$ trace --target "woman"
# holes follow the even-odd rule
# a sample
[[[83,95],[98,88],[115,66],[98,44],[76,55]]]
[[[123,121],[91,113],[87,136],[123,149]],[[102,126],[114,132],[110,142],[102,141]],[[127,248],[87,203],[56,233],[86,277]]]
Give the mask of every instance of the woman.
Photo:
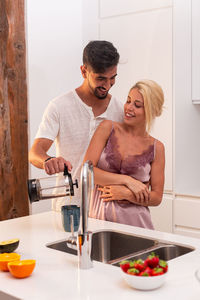
[[[164,145],[159,141],[152,137],[149,133],[153,120],[161,114],[164,101],[164,96],[161,87],[155,82],[151,80],[144,80],[138,82],[131,88],[124,106],[124,121],[121,123],[114,122],[107,120],[102,122],[97,129],[91,141],[85,156],[85,160],[91,160],[94,166],[95,186],[94,195],[90,205],[90,217],[104,220],[153,229],[153,226],[148,206],[156,206],[160,204],[162,200],[164,181],[164,172],[165,162]]]

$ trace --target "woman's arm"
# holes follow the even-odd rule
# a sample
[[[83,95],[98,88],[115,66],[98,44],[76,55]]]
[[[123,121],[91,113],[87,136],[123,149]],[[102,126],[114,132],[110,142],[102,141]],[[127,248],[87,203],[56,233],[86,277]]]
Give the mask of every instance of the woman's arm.
[[[157,141],[156,146],[156,152],[154,161],[152,162],[151,171],[150,183],[151,189],[149,206],[156,206],[160,204],[162,200],[163,194],[165,175],[165,149],[163,144],[159,141]]]
[[[100,157],[103,150],[106,145],[108,139],[111,132],[112,126],[112,121],[106,120],[104,122],[103,120],[97,128],[91,140],[84,158],[84,162],[88,160],[90,160],[93,164],[94,168],[96,166],[98,162]]]
[[[157,141],[156,146],[156,155],[151,167],[151,174],[150,181],[151,189],[150,196],[148,200],[149,201],[139,199],[139,202],[132,191],[125,186],[120,185],[116,185],[112,186],[112,185],[101,188],[99,189],[103,192],[102,193],[101,197],[103,201],[107,201],[122,200],[126,199],[130,202],[140,205],[147,206],[156,206],[160,204],[162,200],[164,184],[164,179],[165,157],[165,153],[164,146],[161,142]]]
[[[96,167],[99,160],[101,154],[106,144],[112,129],[112,121],[105,120],[101,123],[95,132],[92,138],[85,156],[84,161],[88,160],[92,161],[94,168],[94,174],[95,184],[98,184],[102,186],[111,185],[124,185],[128,187],[134,194],[137,200],[142,201],[149,198],[149,193],[148,189],[145,184],[127,175],[120,174],[108,172],[100,169]]]

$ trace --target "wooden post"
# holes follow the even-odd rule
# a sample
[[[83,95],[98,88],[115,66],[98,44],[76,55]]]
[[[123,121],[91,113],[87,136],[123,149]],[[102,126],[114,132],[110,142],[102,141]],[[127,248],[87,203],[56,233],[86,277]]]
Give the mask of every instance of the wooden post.
[[[24,15],[24,0],[0,0],[0,220],[4,220],[17,217],[24,216],[29,214],[29,207],[27,191],[28,165],[28,135],[27,130],[28,126],[27,117],[27,95],[26,72],[26,53]]]

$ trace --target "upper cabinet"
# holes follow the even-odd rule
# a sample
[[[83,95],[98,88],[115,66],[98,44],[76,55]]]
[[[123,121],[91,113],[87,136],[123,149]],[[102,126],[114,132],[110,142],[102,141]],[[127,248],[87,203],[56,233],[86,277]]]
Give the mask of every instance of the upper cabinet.
[[[157,0],[122,0],[100,0],[99,3],[99,17],[102,18],[108,18],[113,16],[128,15],[126,14],[141,13],[147,11],[154,10],[171,7],[173,5],[173,1],[171,0],[161,0],[163,1]]]
[[[124,103],[130,88],[139,80],[144,79],[151,79],[156,81],[162,86],[165,96],[165,105],[163,113],[161,117],[156,119],[151,133],[155,137],[160,140],[165,144],[166,154],[166,168],[165,191],[172,192],[173,186],[172,165],[173,155],[172,157],[173,133],[173,95],[172,91],[173,85],[173,43],[173,21],[173,1],[169,0],[91,0],[84,0],[83,5],[83,14],[88,17],[83,18],[83,37],[85,45],[89,40],[96,39],[107,40],[112,42],[117,48],[120,54],[120,62],[118,68],[118,75],[116,80],[116,84],[112,87],[112,94],[116,95],[118,99]]]

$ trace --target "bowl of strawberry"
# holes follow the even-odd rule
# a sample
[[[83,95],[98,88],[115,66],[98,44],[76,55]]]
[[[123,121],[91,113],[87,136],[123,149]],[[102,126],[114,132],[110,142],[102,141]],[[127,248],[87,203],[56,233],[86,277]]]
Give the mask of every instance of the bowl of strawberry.
[[[166,279],[168,269],[168,265],[166,261],[159,259],[159,258],[153,251],[145,260],[141,259],[133,260],[125,260],[120,262],[120,267],[122,271],[122,275],[125,280],[131,287],[142,290],[150,290],[155,289],[163,285]]]

